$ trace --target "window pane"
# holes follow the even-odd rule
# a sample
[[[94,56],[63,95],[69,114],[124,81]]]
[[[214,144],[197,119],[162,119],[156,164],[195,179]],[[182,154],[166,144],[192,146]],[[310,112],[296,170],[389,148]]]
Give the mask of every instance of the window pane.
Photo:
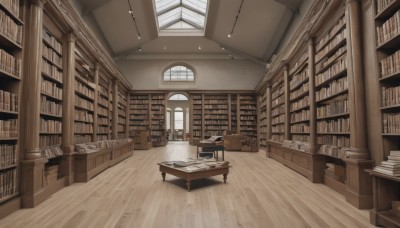
[[[183,4],[200,11],[201,12],[205,14],[206,13],[207,5],[207,0],[183,0],[182,3]]]
[[[174,129],[183,129],[183,112],[181,111],[175,111],[174,113],[175,121],[174,125]]]
[[[185,8],[183,8],[182,13],[182,17],[183,19],[188,21],[198,26],[199,27],[204,27],[204,15],[199,14],[195,12]]]
[[[169,69],[167,69],[164,73],[164,81],[194,81],[194,74],[192,70],[184,66],[174,66]]]
[[[179,8],[176,8],[158,16],[159,26],[160,27],[166,26],[165,25],[177,20],[181,17],[181,7],[177,7]]]
[[[169,8],[180,4],[180,0],[155,0],[155,4],[157,13],[161,12],[162,11]]]

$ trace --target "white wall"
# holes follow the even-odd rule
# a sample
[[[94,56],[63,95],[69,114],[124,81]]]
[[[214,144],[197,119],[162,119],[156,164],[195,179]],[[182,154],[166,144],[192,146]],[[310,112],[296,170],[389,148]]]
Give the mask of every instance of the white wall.
[[[118,61],[117,64],[128,80],[133,86],[133,90],[155,90],[159,89],[170,90],[253,90],[260,79],[265,73],[265,67],[248,60],[223,60],[219,59],[201,60],[133,60],[128,59]],[[194,68],[195,72],[195,82],[191,83],[177,82],[162,82],[162,74],[164,70],[172,64],[178,62],[188,64]]]

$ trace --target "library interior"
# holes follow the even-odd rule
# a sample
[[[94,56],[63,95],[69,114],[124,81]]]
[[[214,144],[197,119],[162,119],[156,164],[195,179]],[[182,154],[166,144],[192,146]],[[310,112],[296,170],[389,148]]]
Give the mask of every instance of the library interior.
[[[0,227],[376,227],[400,227],[400,0],[0,0]]]

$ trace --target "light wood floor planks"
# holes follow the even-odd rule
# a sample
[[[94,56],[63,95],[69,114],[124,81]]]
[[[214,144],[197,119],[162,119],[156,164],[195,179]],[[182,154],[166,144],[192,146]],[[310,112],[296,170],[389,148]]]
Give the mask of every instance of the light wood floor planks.
[[[102,173],[87,183],[74,184],[63,189],[35,208],[20,210],[0,221],[0,227],[74,227],[161,227],[165,228],[188,227],[192,228],[215,227],[243,227],[247,228],[278,227],[370,227],[368,211],[356,209],[344,201],[344,197],[321,184],[313,184],[305,178],[274,160],[266,158],[264,152],[255,153],[225,152],[225,159],[231,162],[232,167],[228,176],[227,185],[223,183],[222,175],[192,183],[192,192],[186,192],[184,181],[167,174],[166,182],[162,182],[161,174],[158,170],[157,162],[169,160],[177,160],[195,156],[195,147],[190,146],[185,142],[171,142],[167,147],[157,148],[146,151],[135,151],[133,156]]]

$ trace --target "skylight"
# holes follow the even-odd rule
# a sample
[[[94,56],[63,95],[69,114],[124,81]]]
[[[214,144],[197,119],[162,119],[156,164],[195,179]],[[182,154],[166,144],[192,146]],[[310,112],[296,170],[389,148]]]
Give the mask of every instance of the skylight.
[[[163,32],[172,32],[176,35],[176,33],[195,32],[199,32],[204,36],[204,30],[206,18],[208,0],[154,0],[155,9],[158,25],[160,36]]]

